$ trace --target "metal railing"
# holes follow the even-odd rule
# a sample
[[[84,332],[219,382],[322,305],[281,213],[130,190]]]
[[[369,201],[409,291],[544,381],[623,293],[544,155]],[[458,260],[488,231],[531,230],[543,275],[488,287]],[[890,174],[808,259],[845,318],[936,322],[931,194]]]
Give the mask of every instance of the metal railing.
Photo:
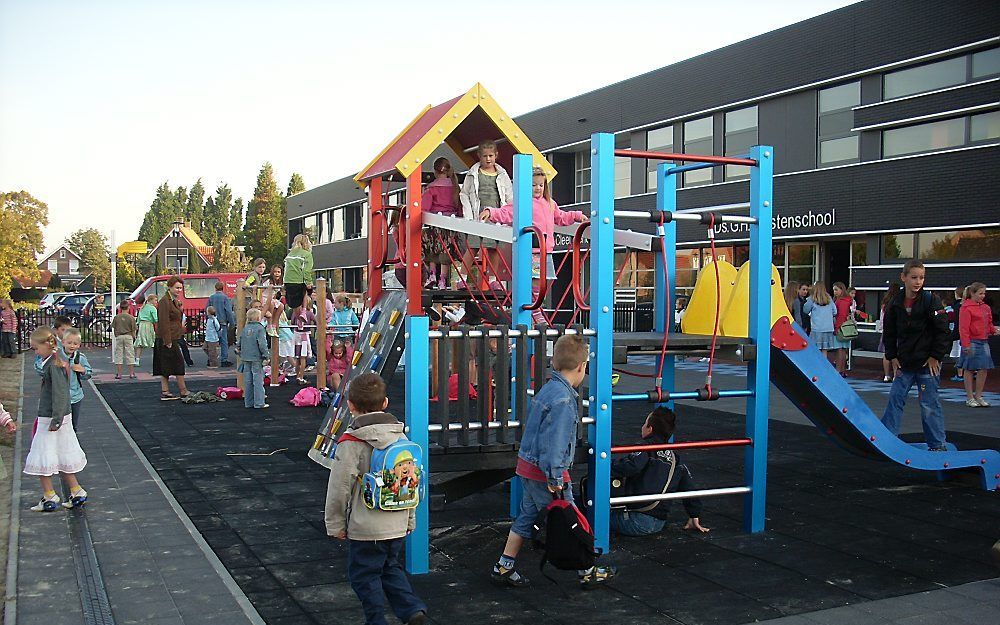
[[[53,327],[58,316],[67,316],[74,327],[81,331],[81,348],[110,348],[112,343],[111,322],[114,316],[110,308],[89,314],[60,312],[48,309],[40,310],[30,310],[18,309],[16,313],[17,324],[16,341],[18,351],[30,351],[30,337],[32,332],[39,327]],[[183,311],[186,316],[185,326],[186,330],[185,338],[189,345],[199,346],[204,342],[205,314],[204,309],[187,309]]]

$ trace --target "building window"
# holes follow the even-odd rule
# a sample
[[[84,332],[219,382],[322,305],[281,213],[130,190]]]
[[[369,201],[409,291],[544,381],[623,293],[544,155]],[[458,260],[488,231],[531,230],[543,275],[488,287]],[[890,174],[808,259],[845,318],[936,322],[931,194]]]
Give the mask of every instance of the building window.
[[[851,242],[851,260],[850,265],[853,267],[867,266],[867,242],[863,240],[856,240]]]
[[[66,257],[66,250],[62,249],[60,249],[59,252],[59,258],[61,259],[65,259]]]
[[[50,259],[47,264],[48,268],[48,271],[54,274],[58,274],[58,260],[54,259]]]
[[[186,271],[188,266],[188,250],[185,248],[164,248],[165,269],[180,273]]]
[[[984,229],[936,232],[922,232],[917,234],[917,256],[923,260],[946,261],[990,260],[1000,259],[1000,228],[988,228]]]
[[[682,250],[677,250],[676,258],[675,288],[678,295],[690,296],[693,290],[701,264],[700,259],[700,251],[697,249],[684,249]]]
[[[673,151],[673,126],[665,127],[647,131],[647,139],[646,143],[648,151],[661,152],[665,152],[669,153]],[[647,178],[647,191],[655,191],[657,182],[656,174],[657,167],[665,161],[657,160],[646,160]]]
[[[966,82],[966,56],[963,56],[896,71],[885,74],[884,79],[884,99],[888,100],[960,84]]]
[[[818,160],[820,167],[859,161],[859,142],[858,135],[852,131],[854,116],[852,108],[860,104],[860,82],[858,81],[818,91]]]
[[[363,219],[362,210],[360,205],[352,205],[343,209],[344,217],[345,239],[355,239],[362,237],[363,223]]]
[[[319,241],[317,237],[319,226],[319,215],[313,214],[303,218],[303,231],[309,238],[313,242]]]
[[[690,154],[713,155],[713,121],[712,116],[700,119],[685,122],[683,127],[684,137],[684,153]],[[688,187],[712,183],[712,167],[698,170],[684,172],[684,186]]]
[[[574,182],[575,188],[575,202],[578,203],[590,202],[591,184],[591,157],[589,149],[575,153],[575,178]]]
[[[939,121],[887,130],[883,132],[883,157],[890,157],[948,148],[963,145],[965,141],[965,118],[957,118]]]
[[[350,293],[363,293],[365,288],[364,281],[364,267],[351,267],[343,269],[343,290]]]
[[[800,283],[813,284],[817,277],[817,270],[818,244],[793,244],[789,243],[785,255],[787,263],[785,274],[785,284],[793,280]]]
[[[915,238],[915,234],[889,234],[881,236],[881,243],[882,261],[905,260],[914,258]]]
[[[289,222],[288,237],[289,235],[289,242],[293,240],[296,235],[303,233],[303,219],[299,218],[300,219],[294,219]]]
[[[970,143],[974,143],[993,140],[1000,138],[1000,111],[992,111],[987,113],[971,116],[970,127]]]
[[[725,113],[725,124],[724,147],[726,156],[740,156],[748,153],[751,147],[758,143],[758,115],[757,106],[750,107]],[[725,165],[725,180],[734,180],[748,178],[750,174],[749,166],[731,165]]]
[[[69,274],[77,274],[79,271],[79,261],[74,259],[69,259]]]
[[[614,168],[615,179],[614,184],[615,198],[620,198],[630,196],[631,184],[631,158],[627,157],[615,157]]]
[[[976,53],[972,55],[972,79],[982,79],[1000,74],[1000,47]]]

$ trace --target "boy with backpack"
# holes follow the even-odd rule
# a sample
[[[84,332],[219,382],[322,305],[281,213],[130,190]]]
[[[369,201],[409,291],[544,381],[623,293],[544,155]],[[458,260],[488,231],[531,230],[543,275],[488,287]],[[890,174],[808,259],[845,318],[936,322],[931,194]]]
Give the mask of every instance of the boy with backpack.
[[[572,485],[568,471],[574,460],[579,417],[577,388],[585,378],[589,350],[587,344],[579,335],[565,335],[556,340],[551,364],[553,371],[550,378],[533,398],[526,418],[517,463],[516,474],[523,488],[523,495],[519,512],[511,528],[502,554],[492,571],[491,580],[499,586],[525,587],[530,581],[515,570],[516,558],[525,541],[533,538],[536,519],[557,497],[573,504]],[[587,588],[606,583],[616,572],[613,567],[599,567],[592,565],[578,571],[581,587]]]
[[[905,263],[901,276],[905,288],[886,306],[883,325],[885,356],[892,364],[894,376],[882,422],[893,434],[899,435],[901,418],[907,395],[914,383],[918,384],[918,393],[925,440],[930,451],[947,451],[942,409],[938,393],[942,360],[949,352],[951,345],[951,333],[947,314],[939,298],[923,289],[925,278],[925,267],[921,261],[914,259]]]
[[[384,614],[386,597],[396,617],[408,625],[419,625],[426,622],[426,606],[413,592],[400,559],[406,536],[415,528],[415,509],[420,499],[422,472],[420,447],[409,441],[403,433],[404,426],[391,414],[385,412],[388,405],[385,383],[379,375],[369,372],[350,380],[346,398],[354,421],[338,442],[328,483],[325,516],[327,534],[340,540],[348,540],[348,576],[352,587],[362,604],[367,625],[387,625]]]
[[[685,464],[681,464],[672,449],[651,451],[637,451],[617,459],[611,463],[611,477],[624,482],[622,492],[617,492],[611,496],[625,496],[697,490],[690,471]],[[625,508],[611,509],[610,526],[612,530],[627,536],[644,536],[659,533],[667,522],[645,513],[660,504],[661,510],[665,507],[663,502],[633,504]],[[676,431],[676,414],[665,406],[657,406],[647,417],[641,428],[642,445],[667,444]],[[693,498],[682,500],[688,519],[684,529],[706,533],[711,531],[699,523],[702,506],[700,499]]]

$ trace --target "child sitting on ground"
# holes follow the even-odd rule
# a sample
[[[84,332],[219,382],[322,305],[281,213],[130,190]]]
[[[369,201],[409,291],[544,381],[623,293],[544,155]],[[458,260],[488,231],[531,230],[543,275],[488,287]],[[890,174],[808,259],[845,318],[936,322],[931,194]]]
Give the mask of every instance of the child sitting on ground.
[[[330,352],[330,357],[328,363],[328,387],[334,391],[340,391],[341,385],[351,366],[353,350],[350,344],[342,342],[338,339],[333,341]]]
[[[551,365],[553,370],[550,378],[532,399],[525,423],[516,469],[523,491],[520,509],[508,536],[502,555],[492,569],[492,581],[497,584],[518,587],[526,586],[530,581],[515,570],[516,558],[525,541],[532,539],[534,522],[539,512],[548,506],[558,492],[562,491],[566,500],[573,502],[572,487],[568,470],[574,462],[579,416],[577,388],[587,374],[588,345],[579,335],[565,335],[556,340]],[[606,583],[615,573],[614,567],[594,567],[578,572],[582,588]]]
[[[218,368],[220,364],[219,358],[221,325],[216,315],[216,310],[214,306],[208,306],[206,309],[205,336],[203,347],[207,357],[207,368]]]
[[[35,330],[30,338],[32,348],[41,360],[41,387],[35,431],[23,470],[25,474],[39,476],[43,492],[42,499],[30,510],[41,512],[51,512],[59,509],[61,499],[54,489],[52,476],[61,474],[65,484],[69,487],[71,495],[70,500],[61,504],[66,508],[74,508],[86,504],[88,494],[78,483],[76,476],[87,464],[86,456],[80,446],[72,423],[70,403],[70,380],[74,373],[67,362],[60,357],[56,333],[46,326]]]
[[[668,492],[697,490],[690,471],[686,465],[680,464],[675,453],[671,450],[637,451],[613,461],[611,465],[611,477],[624,479],[624,491],[614,496],[646,495]],[[643,536],[660,532],[667,522],[638,510],[651,508],[650,503],[638,503],[625,508],[615,508],[611,509],[610,524],[611,529],[621,534],[631,536]],[[676,414],[666,406],[657,406],[647,417],[641,428],[642,445],[666,444],[674,434],[676,427]],[[688,519],[684,529],[706,533],[711,531],[700,524],[702,505],[698,498],[682,500]],[[655,502],[664,513],[670,502]]]
[[[244,375],[244,403],[246,408],[264,409],[270,406],[265,403],[263,361],[268,355],[265,327],[262,322],[262,312],[258,309],[252,309],[247,312],[246,323],[238,339],[238,351],[240,355],[240,362],[238,371]]]
[[[347,392],[348,409],[353,416],[352,426],[347,431],[350,437],[341,440],[336,449],[328,484],[325,514],[327,534],[340,540],[349,540],[348,555],[348,578],[363,607],[366,625],[384,625],[386,596],[394,613],[403,622],[412,625],[425,623],[426,606],[413,592],[400,559],[407,534],[415,528],[415,509],[390,511],[369,508],[364,502],[359,478],[369,470],[374,448],[383,449],[405,437],[402,424],[391,414],[384,412],[388,405],[385,383],[379,375],[369,372],[352,380]]]
[[[83,382],[92,378],[92,368],[86,356],[79,351],[82,341],[80,332],[77,328],[69,327],[63,333],[62,351],[60,355],[68,364],[69,368],[70,396],[72,420],[75,431],[79,431],[78,426],[84,395]]]

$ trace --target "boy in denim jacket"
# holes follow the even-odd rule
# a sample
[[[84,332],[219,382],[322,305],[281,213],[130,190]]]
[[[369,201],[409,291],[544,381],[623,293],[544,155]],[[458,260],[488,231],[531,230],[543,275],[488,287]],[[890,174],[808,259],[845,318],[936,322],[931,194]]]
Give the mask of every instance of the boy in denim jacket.
[[[556,341],[551,363],[553,371],[550,380],[541,388],[532,401],[525,421],[516,470],[517,479],[521,481],[523,493],[520,509],[511,529],[502,555],[493,568],[492,581],[499,585],[522,587],[530,581],[515,570],[516,558],[525,541],[532,537],[534,522],[539,512],[548,506],[557,492],[562,491],[566,500],[573,502],[572,487],[568,471],[575,457],[576,435],[579,418],[577,386],[581,384],[585,376],[589,350],[585,341],[579,335],[564,335]],[[614,567],[594,567],[578,572],[581,586],[588,587],[604,583],[615,574]]]

